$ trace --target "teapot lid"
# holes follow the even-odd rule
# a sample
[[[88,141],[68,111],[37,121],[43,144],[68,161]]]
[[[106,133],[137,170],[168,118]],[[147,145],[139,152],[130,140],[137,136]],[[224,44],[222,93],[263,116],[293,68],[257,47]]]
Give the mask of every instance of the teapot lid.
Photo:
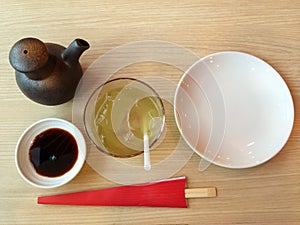
[[[21,72],[30,72],[38,69],[45,65],[48,60],[48,54],[47,49],[44,43],[38,39],[34,38],[24,38],[15,43],[12,47],[9,54],[9,59],[11,64],[14,68],[15,69]]]

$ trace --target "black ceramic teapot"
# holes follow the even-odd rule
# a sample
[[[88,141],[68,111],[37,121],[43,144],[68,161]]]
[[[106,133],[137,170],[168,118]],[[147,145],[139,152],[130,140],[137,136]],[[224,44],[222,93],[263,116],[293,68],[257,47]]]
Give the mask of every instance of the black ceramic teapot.
[[[89,43],[81,39],[76,39],[66,48],[60,45],[52,43],[45,43],[35,38],[26,38],[18,41],[12,47],[9,54],[9,59],[10,63],[15,70],[16,81],[20,89],[27,97],[36,102],[45,105],[58,105],[67,102],[73,98],[78,84],[82,76],[82,70],[79,62],[79,58],[83,52],[89,48]]]

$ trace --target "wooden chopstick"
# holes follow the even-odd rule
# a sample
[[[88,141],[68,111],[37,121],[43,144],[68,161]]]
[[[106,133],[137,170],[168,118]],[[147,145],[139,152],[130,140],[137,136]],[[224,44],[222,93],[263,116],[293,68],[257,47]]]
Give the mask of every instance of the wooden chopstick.
[[[212,187],[208,188],[195,188],[185,189],[185,198],[200,198],[211,197],[215,197],[217,196],[217,192],[215,187]]]

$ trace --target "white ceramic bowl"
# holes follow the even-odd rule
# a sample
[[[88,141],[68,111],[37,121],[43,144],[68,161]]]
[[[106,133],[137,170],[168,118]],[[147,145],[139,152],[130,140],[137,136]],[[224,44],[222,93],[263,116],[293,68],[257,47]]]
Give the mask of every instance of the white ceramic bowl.
[[[292,97],[286,84],[277,71],[268,64],[255,56],[239,52],[220,52],[205,57],[196,62],[182,77],[176,90],[174,106],[177,125],[184,139],[195,152],[207,161],[223,167],[232,168],[246,168],[256,166],[269,160],[279,152],[288,140],[293,126],[294,116],[294,109]],[[200,141],[201,137],[206,137],[208,144],[204,145]],[[210,85],[216,92],[210,90]],[[215,146],[213,149],[207,146]]]
[[[56,118],[49,118],[38,121],[27,128],[20,137],[18,142],[16,146],[15,157],[16,166],[18,171],[22,178],[30,184],[36,187],[45,188],[52,188],[60,186],[68,182],[74,178],[78,174],[82,167],[84,163],[86,155],[86,144],[83,136],[81,132],[71,123],[65,120],[60,119]],[[36,136],[46,130],[51,128],[59,128],[64,130],[70,133],[75,139],[77,143],[78,151],[78,156],[76,161],[72,168],[69,171],[62,175],[57,177],[49,177],[38,174],[30,161],[29,154],[29,150]]]

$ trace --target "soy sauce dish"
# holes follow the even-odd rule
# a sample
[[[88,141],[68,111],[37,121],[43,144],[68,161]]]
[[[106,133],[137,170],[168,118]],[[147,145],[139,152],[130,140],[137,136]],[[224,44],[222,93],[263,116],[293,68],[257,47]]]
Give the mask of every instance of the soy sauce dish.
[[[83,136],[79,129],[69,122],[65,120],[56,118],[48,118],[36,122],[27,128],[20,137],[16,146],[15,159],[17,169],[22,178],[30,184],[36,187],[45,188],[53,188],[65,184],[74,178],[80,171],[84,163],[86,155],[86,144]]]

